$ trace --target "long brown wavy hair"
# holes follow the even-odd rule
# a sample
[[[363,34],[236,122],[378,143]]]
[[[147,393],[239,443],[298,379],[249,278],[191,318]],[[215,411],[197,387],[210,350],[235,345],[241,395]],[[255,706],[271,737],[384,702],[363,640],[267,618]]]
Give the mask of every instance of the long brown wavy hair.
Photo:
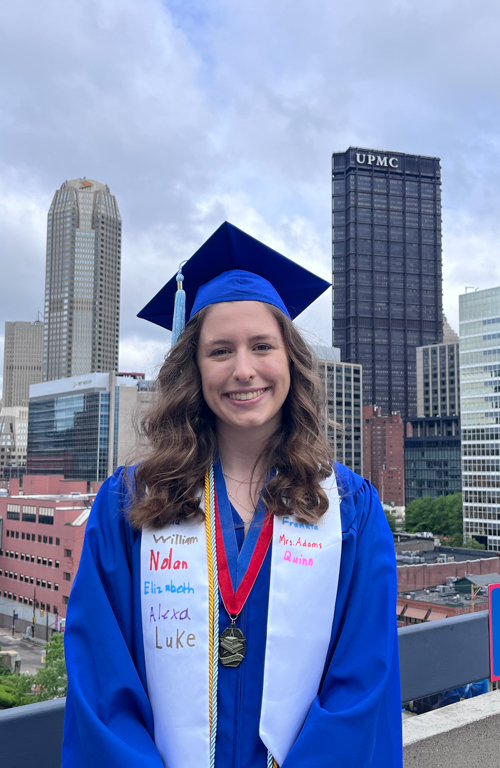
[[[206,404],[202,392],[201,379],[196,360],[198,342],[203,320],[208,308],[204,308],[191,319],[163,363],[158,376],[158,396],[142,420],[142,429],[149,443],[149,454],[134,470],[135,485],[133,502],[128,515],[134,528],[150,527],[156,530],[176,520],[201,515],[200,500],[207,468],[217,455],[215,416]],[[319,483],[332,474],[333,451],[324,434],[323,409],[324,388],[316,372],[315,357],[291,320],[275,307],[267,305],[279,325],[290,362],[291,386],[282,409],[282,421],[263,449],[255,464],[263,467],[266,474],[273,466],[277,473],[266,483],[262,496],[270,514],[287,515],[292,509],[298,518],[309,523],[318,520],[328,509],[328,498]]]

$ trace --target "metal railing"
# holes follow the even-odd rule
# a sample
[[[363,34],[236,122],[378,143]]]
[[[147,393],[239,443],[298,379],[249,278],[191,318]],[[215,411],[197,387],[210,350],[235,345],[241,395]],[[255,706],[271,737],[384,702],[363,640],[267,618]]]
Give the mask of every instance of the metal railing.
[[[474,682],[490,677],[488,610],[404,627],[398,629],[400,658],[402,701],[407,702]]]
[[[401,673],[402,701],[406,702],[488,678],[490,673],[488,619],[488,610],[436,621],[408,626],[398,629]],[[0,767],[5,768],[57,768],[61,763],[61,749],[65,699],[56,700],[0,711]]]

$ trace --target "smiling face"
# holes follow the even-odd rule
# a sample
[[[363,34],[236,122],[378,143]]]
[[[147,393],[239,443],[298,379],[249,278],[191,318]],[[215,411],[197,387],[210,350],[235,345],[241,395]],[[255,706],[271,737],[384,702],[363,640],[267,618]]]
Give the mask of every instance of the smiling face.
[[[210,306],[203,320],[198,344],[197,361],[201,376],[204,399],[216,417],[219,429],[224,426],[245,429],[259,429],[264,437],[271,435],[280,424],[282,407],[290,388],[289,359],[278,323],[266,304],[252,301],[217,304]]]

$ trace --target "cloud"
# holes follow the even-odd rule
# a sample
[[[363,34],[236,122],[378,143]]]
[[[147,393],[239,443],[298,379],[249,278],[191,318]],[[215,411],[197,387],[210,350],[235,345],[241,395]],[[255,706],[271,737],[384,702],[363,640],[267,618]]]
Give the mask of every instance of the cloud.
[[[443,266],[445,311],[456,328],[457,298],[466,283],[487,287],[500,279],[497,262],[500,161],[498,132],[500,95],[499,58],[500,6],[492,0],[439,0],[330,3],[325,0],[228,1],[134,0],[45,0],[24,0],[5,9],[0,32],[0,128],[2,132],[0,211],[2,294],[0,321],[35,317],[43,297],[46,213],[55,190],[66,179],[84,175],[107,183],[117,198],[123,219],[123,267],[120,368],[147,368],[168,339],[168,334],[135,318],[136,312],[225,218],[328,278],[330,274],[331,210],[330,153],[355,145],[442,157],[443,176]],[[330,296],[328,292],[299,321],[326,341],[330,341]]]

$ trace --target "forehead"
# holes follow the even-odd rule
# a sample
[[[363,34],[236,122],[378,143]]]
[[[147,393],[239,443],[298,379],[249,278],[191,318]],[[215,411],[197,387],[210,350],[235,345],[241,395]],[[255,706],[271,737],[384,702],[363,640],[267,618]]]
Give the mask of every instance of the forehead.
[[[243,334],[251,335],[268,333],[281,337],[281,332],[279,324],[267,304],[255,301],[238,301],[234,302],[223,302],[211,305],[204,316],[200,333],[200,341],[206,342],[212,337],[222,335],[227,338],[228,334],[238,335]]]

